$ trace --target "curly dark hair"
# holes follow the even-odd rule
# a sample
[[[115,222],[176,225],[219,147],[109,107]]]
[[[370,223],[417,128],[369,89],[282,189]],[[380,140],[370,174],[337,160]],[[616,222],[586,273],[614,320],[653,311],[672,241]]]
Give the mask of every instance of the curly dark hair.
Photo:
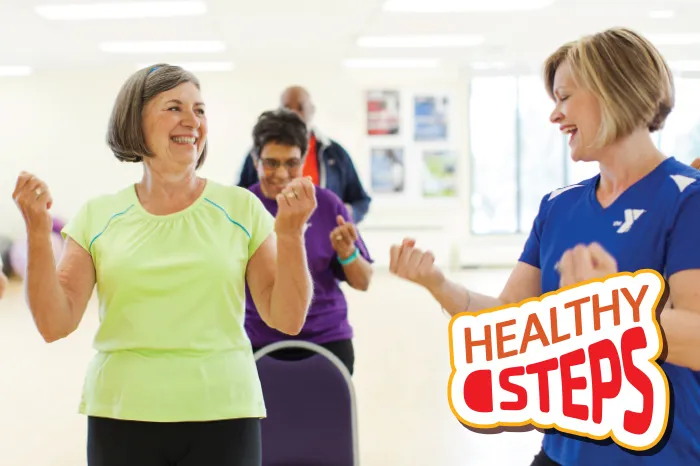
[[[308,147],[308,141],[309,133],[306,123],[295,113],[286,109],[278,109],[276,110],[263,112],[259,117],[257,122],[252,131],[253,141],[253,154],[258,159],[264,147],[270,143],[274,143],[299,148],[303,158],[306,154]]]

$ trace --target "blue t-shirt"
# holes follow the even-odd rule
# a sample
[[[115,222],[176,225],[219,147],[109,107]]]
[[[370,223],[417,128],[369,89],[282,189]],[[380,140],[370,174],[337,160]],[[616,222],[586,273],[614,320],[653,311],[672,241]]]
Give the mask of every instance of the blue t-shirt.
[[[560,277],[554,267],[565,251],[581,243],[597,242],[617,260],[619,271],[634,272],[641,269],[654,269],[667,278],[679,271],[700,268],[700,248],[697,241],[700,237],[700,172],[670,157],[642,179],[629,188],[610,206],[603,208],[596,198],[596,190],[601,175],[557,190],[544,196],[520,260],[541,269],[542,294],[558,290]],[[671,387],[671,409],[666,435],[654,448],[646,452],[636,452],[622,448],[610,440],[595,441],[552,430],[547,431],[543,444],[544,451],[551,459],[565,466],[592,465],[687,465],[700,463],[700,373],[668,363],[661,363]]]

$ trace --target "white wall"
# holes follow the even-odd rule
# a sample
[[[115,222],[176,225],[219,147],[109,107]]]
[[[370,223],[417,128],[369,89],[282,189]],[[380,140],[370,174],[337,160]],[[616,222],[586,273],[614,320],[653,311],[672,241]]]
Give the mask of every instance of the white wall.
[[[258,114],[277,105],[280,91],[289,84],[300,84],[310,89],[317,106],[316,122],[320,129],[341,143],[351,155],[366,188],[370,189],[369,152],[372,143],[381,143],[381,139],[370,140],[366,135],[366,106],[364,94],[367,89],[398,89],[402,94],[403,145],[408,149],[407,158],[420,156],[412,151],[412,98],[415,92],[447,93],[451,99],[450,144],[460,155],[460,196],[452,201],[426,201],[417,196],[399,199],[374,198],[370,214],[360,229],[379,265],[387,265],[389,246],[407,236],[415,237],[420,245],[432,249],[442,265],[492,265],[508,264],[517,260],[524,237],[469,238],[468,183],[468,74],[456,70],[382,71],[331,69],[271,69],[239,70],[229,73],[200,73],[209,116],[210,134],[210,154],[201,174],[221,182],[231,183],[236,179],[243,157],[250,145],[250,132]],[[115,69],[96,72],[79,70],[74,73],[39,74],[26,78],[6,78],[0,81],[0,101],[4,110],[0,115],[0,133],[4,142],[0,157],[0,234],[15,237],[22,233],[23,222],[10,196],[20,170],[30,171],[47,181],[55,199],[55,214],[69,218],[88,197],[118,189],[140,178],[140,166],[120,163],[109,152],[104,141],[108,117],[117,91],[132,69]]]

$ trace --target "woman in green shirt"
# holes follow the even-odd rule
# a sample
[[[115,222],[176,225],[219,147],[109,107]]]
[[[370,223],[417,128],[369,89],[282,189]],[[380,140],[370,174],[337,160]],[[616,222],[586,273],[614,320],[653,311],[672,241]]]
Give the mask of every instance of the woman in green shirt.
[[[48,343],[69,336],[78,326],[96,284],[99,301],[100,323],[94,342],[97,353],[87,371],[79,412],[88,415],[88,466],[258,466],[261,461],[259,419],[267,415],[251,346],[244,329],[245,287],[247,282],[262,318],[270,326],[288,334],[297,334],[304,324],[312,293],[303,236],[304,227],[316,205],[314,187],[308,179],[298,179],[278,196],[279,212],[273,219],[257,197],[244,188],[228,186],[197,176],[207,154],[207,117],[197,78],[177,66],[160,65],[140,70],[127,80],[117,97],[109,123],[107,143],[118,160],[143,164],[142,180],[115,192],[90,198],[63,230],[67,245],[56,268],[51,247],[50,193],[45,183],[29,173],[21,173],[13,196],[25,219],[28,235],[27,301],[39,331]]]

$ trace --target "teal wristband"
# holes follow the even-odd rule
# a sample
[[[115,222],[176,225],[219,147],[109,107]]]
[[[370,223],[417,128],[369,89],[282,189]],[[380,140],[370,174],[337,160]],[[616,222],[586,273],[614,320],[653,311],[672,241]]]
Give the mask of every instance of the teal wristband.
[[[339,261],[341,265],[347,265],[351,263],[356,260],[359,254],[359,248],[355,247],[354,251],[348,258],[344,260],[339,257],[338,258]]]

